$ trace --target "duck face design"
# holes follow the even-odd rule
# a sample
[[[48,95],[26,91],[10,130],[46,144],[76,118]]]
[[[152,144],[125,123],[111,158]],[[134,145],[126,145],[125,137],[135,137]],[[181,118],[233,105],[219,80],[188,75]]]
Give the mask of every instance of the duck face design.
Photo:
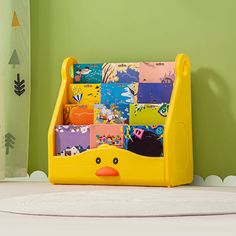
[[[102,144],[97,148],[93,149],[89,149],[79,154],[74,156],[74,158],[70,158],[67,160],[71,163],[67,167],[67,175],[68,179],[64,179],[64,175],[61,176],[62,180],[64,180],[64,183],[70,183],[71,179],[76,177],[77,178],[74,183],[88,184],[92,184],[127,185],[147,185],[154,186],[159,181],[163,181],[164,175],[163,168],[164,170],[164,158],[152,158],[143,156],[133,152],[110,145],[106,144]],[[65,168],[64,166],[59,163],[61,168]],[[58,162],[62,160],[61,158],[57,158]]]
[[[104,167],[100,167],[96,172],[96,175],[99,176],[119,176],[119,171],[114,168],[110,166],[102,166]],[[99,157],[97,157],[96,160],[96,164],[101,166],[102,164],[102,159]],[[119,161],[117,157],[114,157],[113,160],[113,165],[117,165]]]

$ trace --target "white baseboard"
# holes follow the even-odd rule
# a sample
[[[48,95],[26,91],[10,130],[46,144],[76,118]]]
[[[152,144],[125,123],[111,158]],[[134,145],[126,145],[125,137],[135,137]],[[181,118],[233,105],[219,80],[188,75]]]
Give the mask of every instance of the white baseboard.
[[[20,181],[25,182],[29,181],[34,182],[48,182],[48,178],[46,174],[42,171],[38,170],[33,172],[29,175],[29,174],[25,177],[19,177],[9,178],[5,178],[4,181]]]
[[[194,179],[192,185],[195,186],[231,186],[229,187],[235,186],[236,188],[236,176],[231,175],[226,177],[222,180],[219,176],[216,175],[212,175],[208,176],[204,179],[203,177],[196,175],[194,175]],[[26,177],[6,178],[5,181],[23,181],[42,182],[48,182],[48,178],[46,174],[42,171],[38,170],[39,171],[35,171]]]
[[[204,179],[203,177],[196,175],[194,176],[194,180],[192,184],[192,185],[203,186],[232,186],[236,186],[236,176],[230,175],[222,179],[219,176],[215,175],[210,175],[208,176]]]

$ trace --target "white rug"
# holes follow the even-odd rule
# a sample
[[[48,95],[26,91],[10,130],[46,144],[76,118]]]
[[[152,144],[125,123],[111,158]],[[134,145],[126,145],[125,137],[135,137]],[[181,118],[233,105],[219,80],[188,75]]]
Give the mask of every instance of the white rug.
[[[0,211],[12,213],[37,215],[58,216],[103,217],[143,217],[166,216],[180,216],[203,215],[226,214],[236,214],[236,193],[204,190],[196,190],[185,188],[137,188],[135,187],[119,188],[109,189],[89,189],[80,191],[62,192],[30,195],[4,199],[0,199]]]

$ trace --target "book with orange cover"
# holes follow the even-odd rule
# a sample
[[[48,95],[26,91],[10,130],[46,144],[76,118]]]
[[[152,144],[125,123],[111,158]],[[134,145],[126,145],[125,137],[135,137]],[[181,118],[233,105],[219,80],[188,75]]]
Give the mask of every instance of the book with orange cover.
[[[64,125],[88,125],[93,124],[94,116],[94,111],[93,106],[89,105],[71,104],[66,104],[64,107],[63,115],[64,121]]]

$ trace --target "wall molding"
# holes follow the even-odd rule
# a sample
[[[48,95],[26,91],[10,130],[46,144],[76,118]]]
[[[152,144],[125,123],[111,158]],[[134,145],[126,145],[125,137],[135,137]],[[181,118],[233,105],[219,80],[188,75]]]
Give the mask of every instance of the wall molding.
[[[19,177],[9,178],[5,178],[4,181],[9,181],[14,182],[12,181],[23,182],[48,182],[48,178],[46,174],[42,171],[38,170],[33,172],[29,175],[28,173],[26,177]]]
[[[236,187],[236,176],[232,175],[230,175],[222,179],[219,176],[215,175],[210,175],[205,178],[205,179],[202,177],[198,175],[194,175],[194,179],[192,185],[195,186],[212,186],[231,187]],[[34,182],[48,182],[48,178],[46,174],[42,171],[38,170],[36,171],[35,171],[29,175],[29,174],[25,177],[6,178],[5,181],[14,181],[29,182],[27,181]]]
[[[197,186],[214,186],[231,187],[236,187],[236,176],[232,175],[227,176],[223,179],[216,175],[210,175],[208,176],[204,179],[203,177],[196,175],[194,175],[194,180],[192,184],[192,185]]]

